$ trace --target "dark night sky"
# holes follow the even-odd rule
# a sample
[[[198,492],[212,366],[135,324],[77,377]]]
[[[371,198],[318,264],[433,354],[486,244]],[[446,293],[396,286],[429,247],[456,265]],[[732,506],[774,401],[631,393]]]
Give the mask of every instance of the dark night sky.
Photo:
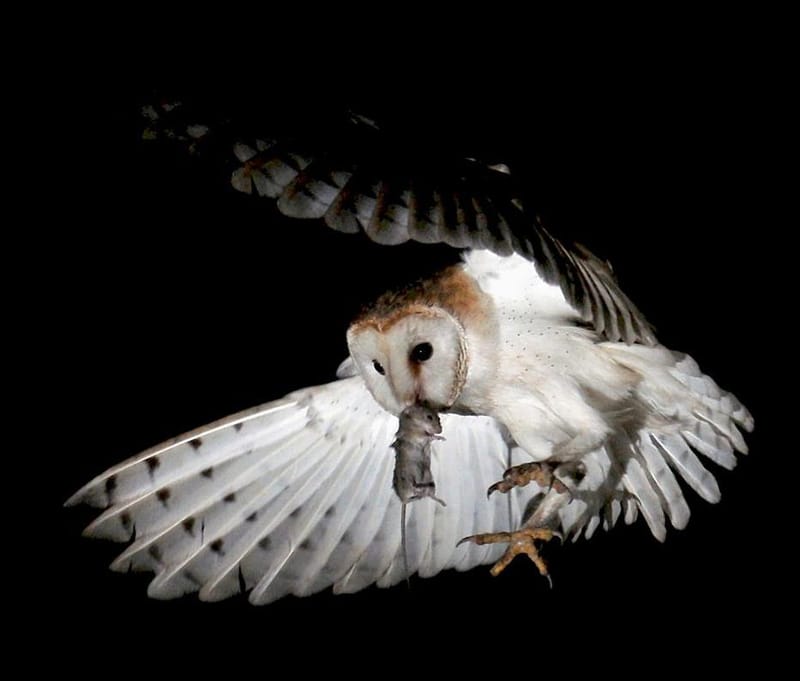
[[[146,75],[91,93],[93,122],[82,121],[82,150],[68,170],[79,178],[66,206],[79,228],[55,236],[49,244],[58,258],[49,325],[60,339],[53,353],[57,387],[68,406],[51,510],[57,519],[58,593],[64,626],[76,626],[91,650],[202,649],[213,642],[225,650],[261,645],[267,657],[308,635],[327,651],[339,645],[356,652],[368,640],[384,654],[413,631],[425,632],[419,648],[431,647],[440,628],[455,636],[460,657],[481,645],[507,647],[515,642],[554,641],[554,628],[575,627],[569,648],[628,634],[635,645],[648,646],[675,636],[713,658],[702,642],[709,627],[725,633],[732,647],[744,638],[766,606],[781,595],[771,523],[774,487],[760,326],[770,311],[761,301],[757,270],[768,249],[758,243],[762,215],[753,160],[759,143],[743,101],[749,86],[726,74],[664,71],[641,76],[593,73],[582,78],[532,80],[531,95],[496,95],[501,83],[408,99],[394,92],[347,91],[320,99],[275,81],[230,108],[289,120],[301,130],[348,106],[382,117],[397,135],[434,140],[448,152],[508,159],[519,176],[529,179],[542,214],[555,233],[577,237],[612,262],[625,290],[654,324],[664,344],[690,353],[721,386],[735,392],[757,417],[750,455],[732,472],[718,471],[724,499],[712,507],[687,490],[694,517],[685,531],[672,531],[663,545],[651,538],[642,522],[547,552],[556,588],[551,590],[522,559],[496,580],[481,568],[466,574],[449,573],[389,590],[370,589],[354,596],[289,599],[257,609],[238,599],[220,604],[148,601],[145,576],[111,574],[106,567],[120,547],[81,539],[80,530],[93,516],[88,509],[60,509],[59,503],[93,475],[163,439],[302,386],[328,381],[345,353],[344,331],[351,316],[374,295],[447,259],[443,249],[414,246],[385,248],[329,231],[317,223],[288,221],[268,202],[245,198],[227,187],[224,171],[138,141],[137,106],[154,90]],[[210,102],[240,91],[240,83],[199,87],[196,80],[182,87]],[[678,636],[664,621],[675,612],[684,623]],[[310,279],[319,285],[313,298],[304,289]]]

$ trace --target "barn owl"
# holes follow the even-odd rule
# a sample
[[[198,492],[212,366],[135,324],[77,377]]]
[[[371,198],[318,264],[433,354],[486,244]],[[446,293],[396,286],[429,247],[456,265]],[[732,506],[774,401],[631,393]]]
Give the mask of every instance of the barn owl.
[[[662,346],[642,314],[621,290],[609,266],[580,246],[567,247],[526,211],[505,168],[460,158],[455,174],[443,178],[407,169],[381,174],[376,163],[348,159],[339,147],[317,151],[293,140],[258,140],[232,145],[232,185],[240,191],[276,199],[279,210],[290,217],[318,219],[342,233],[361,233],[386,246],[408,242],[443,243],[462,250],[462,262],[401,290],[388,292],[366,308],[345,331],[349,353],[337,370],[337,379],[231,416],[152,448],[100,474],[68,500],[105,509],[86,529],[86,535],[130,543],[112,564],[112,569],[152,571],[149,596],[168,599],[194,593],[212,602],[246,591],[252,604],[266,604],[288,594],[308,595],[332,586],[335,593],[355,592],[371,584],[390,587],[414,572],[425,578],[449,568],[464,570],[488,563],[496,575],[518,554],[526,554],[543,576],[549,571],[538,549],[554,535],[575,540],[641,516],[655,538],[663,542],[669,526],[685,528],[690,514],[680,480],[712,504],[720,499],[720,489],[701,457],[730,470],[747,447],[740,431],[751,431],[754,421],[742,403],[703,373],[691,357]],[[406,525],[400,524],[402,502],[392,487],[398,417],[420,405],[441,415],[441,434],[430,441],[430,472],[443,503],[424,496],[409,504]],[[149,136],[166,136],[200,149],[214,128],[170,120],[174,107],[148,107]],[[373,122],[355,118],[354,134],[373,135]]]

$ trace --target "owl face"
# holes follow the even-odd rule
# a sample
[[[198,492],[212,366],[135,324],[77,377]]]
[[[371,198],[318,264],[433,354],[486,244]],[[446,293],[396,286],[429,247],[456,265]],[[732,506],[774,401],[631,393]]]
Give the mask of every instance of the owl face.
[[[412,306],[386,317],[369,316],[354,323],[348,331],[347,337],[350,353],[371,394],[384,409],[397,416],[407,407],[417,403],[424,403],[436,409],[448,408],[457,400],[465,382],[467,370],[467,351],[464,329],[454,317],[442,309],[424,306]]]

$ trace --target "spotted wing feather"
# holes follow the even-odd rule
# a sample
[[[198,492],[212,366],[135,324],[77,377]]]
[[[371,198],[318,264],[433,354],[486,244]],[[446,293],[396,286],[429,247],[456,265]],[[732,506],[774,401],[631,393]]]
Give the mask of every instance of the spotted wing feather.
[[[111,566],[117,571],[138,570],[155,572],[148,593],[155,598],[172,598],[197,591],[202,600],[219,600],[247,590],[253,603],[268,603],[286,594],[305,595],[333,586],[336,592],[354,591],[374,583],[387,587],[405,578],[400,542],[400,504],[392,489],[393,449],[397,422],[374,402],[358,376],[290,394],[281,400],[248,410],[153,448],[101,474],[74,495],[67,503],[86,503],[106,509],[85,531],[88,536],[131,542]],[[432,445],[432,466],[439,494],[449,503],[445,509],[429,499],[413,502],[408,517],[409,564],[412,571],[427,577],[447,568],[467,569],[496,558],[500,547],[455,546],[461,536],[499,527],[510,527],[506,500],[485,498],[485,491],[507,465],[508,447],[496,423],[488,417],[442,416],[445,439]]]

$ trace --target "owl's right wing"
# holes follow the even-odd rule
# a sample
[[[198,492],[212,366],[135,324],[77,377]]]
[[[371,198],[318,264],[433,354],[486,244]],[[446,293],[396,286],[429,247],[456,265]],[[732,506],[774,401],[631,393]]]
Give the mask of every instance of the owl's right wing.
[[[155,572],[147,592],[154,598],[171,598],[198,591],[202,600],[217,600],[248,591],[251,603],[268,603],[286,594],[307,595],[332,586],[335,592],[354,592],[373,583],[389,587],[406,577],[401,550],[400,503],[391,486],[395,452],[390,447],[399,423],[375,402],[358,376],[294,392],[285,398],[240,413],[153,448],[104,472],[75,494],[67,504],[86,503],[106,509],[85,531],[85,535],[131,543],[112,564],[112,569]],[[499,479],[510,460],[509,447],[498,424],[489,417],[442,415],[444,440],[432,445],[432,471],[446,508],[427,498],[409,504],[407,529],[409,570],[426,577],[448,568],[463,570],[498,559],[502,546],[455,545],[460,538],[479,532],[517,527],[533,489],[516,491],[511,497],[485,499],[488,486]]]

